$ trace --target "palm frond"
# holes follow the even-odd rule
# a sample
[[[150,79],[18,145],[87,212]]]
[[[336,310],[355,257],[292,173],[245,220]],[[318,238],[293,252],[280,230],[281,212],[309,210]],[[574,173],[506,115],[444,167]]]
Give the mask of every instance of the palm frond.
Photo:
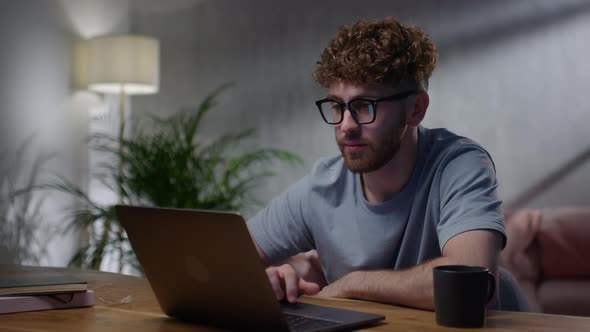
[[[150,114],[135,124],[133,135],[122,139],[108,134],[95,134],[88,138],[89,145],[93,150],[104,154],[114,160],[98,163],[98,170],[93,175],[103,186],[121,194],[120,199],[127,203],[168,207],[193,208],[240,211],[246,203],[255,201],[251,193],[263,180],[274,175],[272,168],[274,161],[294,165],[301,163],[301,158],[290,152],[278,149],[250,148],[245,143],[254,141],[257,129],[253,128],[224,134],[210,142],[205,142],[198,134],[205,117],[216,104],[219,94],[232,85],[227,84],[213,91],[194,109],[181,112],[165,117]],[[120,270],[125,266],[141,271],[130,248],[127,238],[117,221],[111,206],[103,206],[92,199],[82,190],[67,180],[61,179],[50,186],[55,189],[68,193],[78,198],[80,204],[70,209],[66,231],[85,230],[90,234],[90,244],[84,247],[72,258],[71,263],[86,267],[99,268],[105,256],[114,257],[118,262]],[[119,167],[119,161],[123,167],[121,174]]]

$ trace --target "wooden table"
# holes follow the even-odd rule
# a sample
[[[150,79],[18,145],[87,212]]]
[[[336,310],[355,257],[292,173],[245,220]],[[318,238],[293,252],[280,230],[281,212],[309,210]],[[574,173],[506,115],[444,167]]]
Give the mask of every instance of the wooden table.
[[[90,289],[96,291],[97,305],[90,308],[55,310],[0,315],[0,331],[186,331],[190,330],[207,331],[220,331],[219,329],[194,325],[169,318],[162,313],[146,279],[138,277],[95,271],[58,268],[9,266],[0,265],[0,275],[16,275],[23,271],[53,271],[73,275],[87,281]],[[436,325],[434,312],[413,309],[370,302],[314,297],[303,297],[303,302],[383,314],[386,318],[385,322],[367,329],[373,331],[444,331],[448,330],[463,331],[468,329],[452,329]],[[486,320],[486,327],[478,331],[590,331],[590,317],[584,317],[496,311],[489,311]]]

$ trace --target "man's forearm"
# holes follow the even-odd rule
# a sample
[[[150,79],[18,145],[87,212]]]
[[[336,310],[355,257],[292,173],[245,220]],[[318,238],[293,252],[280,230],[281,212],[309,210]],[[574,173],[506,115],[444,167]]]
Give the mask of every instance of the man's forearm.
[[[437,266],[442,265],[451,264],[450,260],[445,257],[440,257],[410,268],[396,271],[392,270],[356,271],[349,274],[338,281],[341,291],[345,297],[392,304],[401,305],[424,309],[433,310],[434,308],[433,274],[432,269]]]
[[[428,261],[404,270],[388,270],[358,271],[352,272],[322,289],[319,295],[354,298],[372,301],[409,306],[419,308],[433,310],[434,306],[433,274],[432,269],[437,266],[458,264],[483,266],[488,268],[497,279],[497,259],[503,239],[495,232],[484,230],[473,230],[456,235],[446,243],[441,257]]]

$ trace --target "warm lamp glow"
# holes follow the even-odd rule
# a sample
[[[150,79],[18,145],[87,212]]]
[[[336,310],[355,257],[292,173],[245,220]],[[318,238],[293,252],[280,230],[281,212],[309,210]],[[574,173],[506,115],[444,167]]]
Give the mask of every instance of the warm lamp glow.
[[[159,44],[157,40],[150,37],[134,35],[110,35],[92,38],[88,42],[88,88],[95,92],[117,94],[122,93],[130,95],[135,94],[148,94],[157,93],[159,86]]]

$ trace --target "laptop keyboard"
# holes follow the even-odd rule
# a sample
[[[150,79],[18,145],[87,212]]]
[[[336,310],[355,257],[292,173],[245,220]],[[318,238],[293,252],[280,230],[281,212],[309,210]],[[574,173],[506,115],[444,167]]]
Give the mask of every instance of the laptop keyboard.
[[[284,313],[287,323],[291,331],[314,331],[319,330],[333,326],[339,325],[340,322],[309,317],[290,314]]]

